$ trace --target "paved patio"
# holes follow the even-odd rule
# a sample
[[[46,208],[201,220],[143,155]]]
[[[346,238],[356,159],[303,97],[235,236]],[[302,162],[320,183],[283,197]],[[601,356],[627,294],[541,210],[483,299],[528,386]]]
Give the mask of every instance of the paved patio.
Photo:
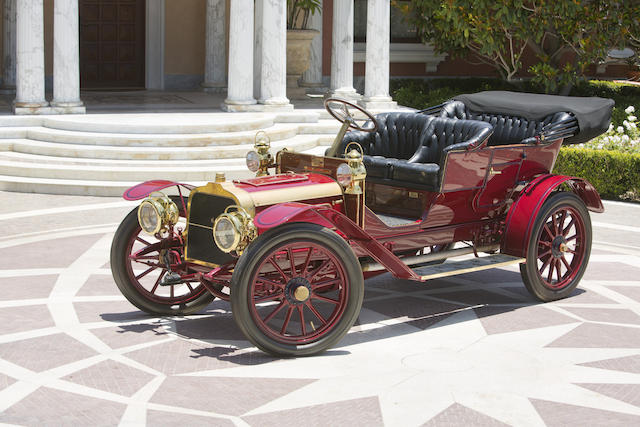
[[[640,426],[640,228],[631,219],[640,216],[640,205],[606,203],[607,212],[594,216],[594,245],[590,265],[579,289],[567,300],[540,305],[526,293],[516,269],[492,270],[439,280],[422,285],[382,276],[367,282],[364,306],[357,325],[337,347],[316,358],[277,360],[252,348],[235,326],[227,303],[215,302],[202,314],[186,318],[153,318],[140,313],[121,296],[111,278],[108,261],[112,232],[132,205],[115,198],[55,196],[0,192],[0,219],[4,232],[0,240],[0,324],[0,422],[23,425],[303,425],[352,426],[477,425]]]

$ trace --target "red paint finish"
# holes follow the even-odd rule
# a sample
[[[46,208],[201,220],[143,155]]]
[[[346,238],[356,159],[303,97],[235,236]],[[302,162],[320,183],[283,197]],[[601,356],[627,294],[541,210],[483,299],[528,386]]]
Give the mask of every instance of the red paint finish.
[[[589,182],[580,178],[557,175],[546,174],[540,176],[529,183],[527,187],[521,192],[520,196],[512,206],[507,214],[505,232],[501,252],[511,255],[523,257],[527,256],[527,248],[534,221],[544,202],[554,190],[564,183],[568,184],[573,191],[584,201],[588,209],[595,212],[603,212],[604,208],[597,192]]]
[[[254,219],[254,223],[258,230],[259,235],[270,229],[289,222],[305,222],[317,224],[329,228],[333,228],[333,224],[329,222],[315,212],[320,205],[313,205],[296,202],[288,202],[269,207],[257,214]]]
[[[189,190],[195,188],[194,186],[173,181],[159,180],[151,180],[136,185],[126,190],[123,194],[123,199],[131,201],[143,199],[153,192],[158,191],[173,186],[182,186]]]

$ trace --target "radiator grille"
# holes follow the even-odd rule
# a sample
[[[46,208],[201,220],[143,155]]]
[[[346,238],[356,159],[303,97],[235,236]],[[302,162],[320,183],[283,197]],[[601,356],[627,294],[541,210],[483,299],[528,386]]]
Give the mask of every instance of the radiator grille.
[[[197,193],[192,196],[189,212],[187,240],[186,244],[187,248],[186,255],[189,260],[201,261],[211,264],[222,265],[234,259],[230,254],[220,251],[215,243],[212,232],[213,222],[229,205],[235,204],[234,199],[203,193]]]

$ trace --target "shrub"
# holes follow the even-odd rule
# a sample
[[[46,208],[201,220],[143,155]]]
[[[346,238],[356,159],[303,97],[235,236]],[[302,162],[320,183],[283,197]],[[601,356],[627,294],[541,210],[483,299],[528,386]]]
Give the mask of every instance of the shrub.
[[[640,195],[640,154],[625,153],[614,151],[563,147],[560,151],[553,173],[580,177],[589,181],[598,191],[603,198],[633,198],[637,199]]]

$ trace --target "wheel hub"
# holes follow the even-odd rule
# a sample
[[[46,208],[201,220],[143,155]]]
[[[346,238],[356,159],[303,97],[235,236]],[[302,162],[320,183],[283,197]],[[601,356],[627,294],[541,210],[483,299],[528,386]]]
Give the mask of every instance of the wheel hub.
[[[289,303],[294,304],[301,304],[307,301],[311,294],[311,289],[310,282],[306,279],[302,277],[295,277],[287,283],[285,290],[285,294],[287,299]]]
[[[552,253],[555,258],[560,258],[562,257],[564,253],[568,251],[568,248],[566,240],[563,236],[555,236],[557,237],[553,239],[552,244]]]

